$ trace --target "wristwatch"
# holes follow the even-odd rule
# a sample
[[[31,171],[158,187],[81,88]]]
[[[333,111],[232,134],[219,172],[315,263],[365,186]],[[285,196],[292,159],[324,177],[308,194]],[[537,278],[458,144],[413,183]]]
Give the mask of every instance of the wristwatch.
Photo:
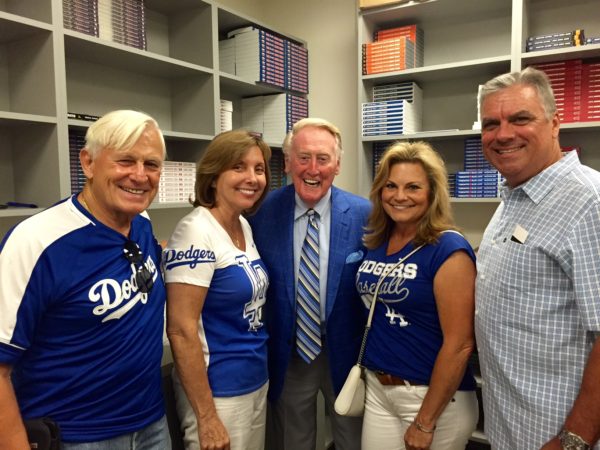
[[[565,429],[563,429],[558,436],[563,450],[591,450],[590,444],[587,443],[583,438],[576,434]]]

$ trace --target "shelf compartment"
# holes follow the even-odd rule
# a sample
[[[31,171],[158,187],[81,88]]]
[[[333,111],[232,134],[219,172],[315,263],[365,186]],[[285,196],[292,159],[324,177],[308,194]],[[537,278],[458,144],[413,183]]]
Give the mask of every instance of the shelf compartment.
[[[18,16],[19,16],[20,20],[25,21],[28,19],[44,22],[48,24],[52,23],[52,2],[48,1],[32,0],[20,0],[6,1],[0,1],[0,16],[4,12]],[[0,29],[2,29],[1,24]]]
[[[210,74],[188,69],[176,76],[161,77],[152,72],[142,73],[138,71],[127,70],[97,61],[93,62],[75,58],[69,52],[66,62],[67,95],[68,111],[100,116],[112,110],[133,108],[146,112],[157,120],[161,128],[184,133],[208,135],[214,135],[215,114],[214,109],[214,77]]]
[[[236,12],[234,12],[223,6],[219,6],[217,11],[218,31],[218,36],[219,40],[225,39],[228,32],[238,28],[244,27],[252,25],[256,25],[261,28],[266,29],[275,34],[303,45],[306,46],[306,42],[303,40],[292,35],[279,33],[270,27],[251,17],[246,17]]]
[[[233,109],[232,116],[233,128],[238,128],[242,126],[242,98],[264,95],[284,93],[286,91],[281,88],[258,82],[251,82],[231,74],[221,73],[219,78],[220,90],[220,98],[226,100],[233,101]],[[280,142],[276,146],[281,146]]]
[[[204,1],[188,1],[181,0],[169,2],[169,1],[146,0],[146,35],[148,51],[195,64],[213,68],[213,62],[212,29],[212,6]],[[210,45],[203,45],[199,43],[207,43]]]
[[[13,20],[12,15],[0,12],[0,110],[9,111],[17,113],[52,116],[56,115],[56,104],[53,45],[52,33],[47,25],[29,19]]]
[[[39,33],[43,31],[51,31],[51,26],[45,23],[8,13],[2,12],[0,9],[0,44],[17,41]]]
[[[432,0],[423,2],[415,2],[360,12],[359,28],[360,44],[372,42],[374,32],[378,30],[416,23],[424,30],[424,67],[454,62],[457,54],[466,59],[477,59],[511,54],[511,23],[512,19],[511,2],[486,1],[474,2],[467,0],[442,1]]]
[[[418,84],[422,91],[422,132],[431,132],[435,133],[441,130],[468,130],[472,128],[474,122],[478,120],[477,115],[477,98],[478,86],[484,83],[495,75],[485,70],[472,76],[465,75],[457,78],[449,78],[432,81],[421,80]],[[382,84],[379,79],[362,83],[363,93],[361,97],[370,101],[370,91],[374,84]]]
[[[59,173],[59,159],[56,151],[57,145],[57,127],[51,118],[44,118],[17,119],[9,117],[5,114],[0,114],[0,203],[11,201],[36,204],[41,207],[45,207],[55,203],[60,197],[60,187],[59,178],[55,174]],[[19,209],[18,211],[4,210],[3,216],[10,215],[27,215],[32,211]]]
[[[595,36],[600,36],[600,22],[598,18],[598,2],[587,0],[572,0],[568,2],[561,0],[523,0],[522,40],[521,44],[522,58],[539,53],[546,53],[545,51],[524,53],[526,40],[529,36],[536,36],[562,32],[568,32],[578,29],[584,29],[586,37]],[[571,48],[557,49],[568,54]],[[570,56],[564,59],[577,58],[581,56]],[[580,46],[572,49],[583,49],[587,46]]]
[[[597,152],[597,146],[600,139],[600,122],[586,122],[582,123],[571,123],[560,125],[559,141],[561,146],[577,146],[581,148],[581,152],[579,156],[582,163],[597,170],[600,166],[600,153]]]

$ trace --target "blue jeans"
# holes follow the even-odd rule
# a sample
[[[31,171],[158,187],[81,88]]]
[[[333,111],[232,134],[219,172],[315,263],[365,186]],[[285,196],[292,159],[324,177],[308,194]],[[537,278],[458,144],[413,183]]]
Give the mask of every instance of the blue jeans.
[[[171,450],[171,442],[166,417],[164,417],[139,431],[102,441],[79,443],[72,443],[62,442],[62,450]]]

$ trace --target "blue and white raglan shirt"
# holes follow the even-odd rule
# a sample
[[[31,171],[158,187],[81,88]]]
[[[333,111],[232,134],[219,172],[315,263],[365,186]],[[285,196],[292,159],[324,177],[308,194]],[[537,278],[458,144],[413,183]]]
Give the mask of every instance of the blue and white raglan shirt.
[[[67,442],[98,441],[137,431],[161,418],[164,414],[160,371],[164,317],[165,288],[159,271],[160,248],[153,235],[150,222],[146,215],[136,216],[131,225],[130,239],[138,244],[144,254],[144,263],[154,276],[154,285],[149,294],[139,292],[135,283],[134,271],[122,252],[128,238],[94,219],[73,196],[18,224],[5,237],[0,246],[0,362],[12,365],[12,380],[21,413],[24,418],[51,417],[59,423],[63,440]]]
[[[228,235],[206,207],[197,207],[179,222],[163,254],[166,283],[184,283],[208,288],[199,323],[199,330],[212,394],[216,397],[230,397],[242,395],[258,389],[268,381],[267,362],[267,332],[264,325],[263,312],[268,284],[268,274],[254,243],[250,226],[245,218],[240,217],[246,245],[246,252],[236,248]],[[177,302],[176,298],[169,301]]]
[[[412,255],[386,278],[380,287],[378,304],[376,305],[364,355],[364,365],[371,370],[378,370],[418,383],[429,384],[435,361],[443,342],[443,337],[434,294],[434,278],[441,265],[456,251],[464,251],[475,261],[475,256],[471,247],[462,235],[452,230],[441,234],[437,243],[425,246]],[[414,245],[410,243],[394,254],[386,255],[388,242],[375,249],[369,250],[357,274],[357,288],[365,307],[365,317],[367,317],[376,285],[381,274],[388,270],[400,260],[414,249]],[[476,385],[471,371],[468,367],[458,390],[474,390]]]

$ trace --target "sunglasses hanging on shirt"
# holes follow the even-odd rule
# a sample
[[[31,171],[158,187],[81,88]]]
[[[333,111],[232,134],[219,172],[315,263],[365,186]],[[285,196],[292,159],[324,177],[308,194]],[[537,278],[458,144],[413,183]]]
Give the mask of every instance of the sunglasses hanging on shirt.
[[[147,293],[151,290],[154,284],[153,275],[146,267],[143,263],[143,254],[138,244],[130,240],[128,240],[125,244],[123,251],[126,259],[131,264],[135,274],[135,281],[140,292]]]

